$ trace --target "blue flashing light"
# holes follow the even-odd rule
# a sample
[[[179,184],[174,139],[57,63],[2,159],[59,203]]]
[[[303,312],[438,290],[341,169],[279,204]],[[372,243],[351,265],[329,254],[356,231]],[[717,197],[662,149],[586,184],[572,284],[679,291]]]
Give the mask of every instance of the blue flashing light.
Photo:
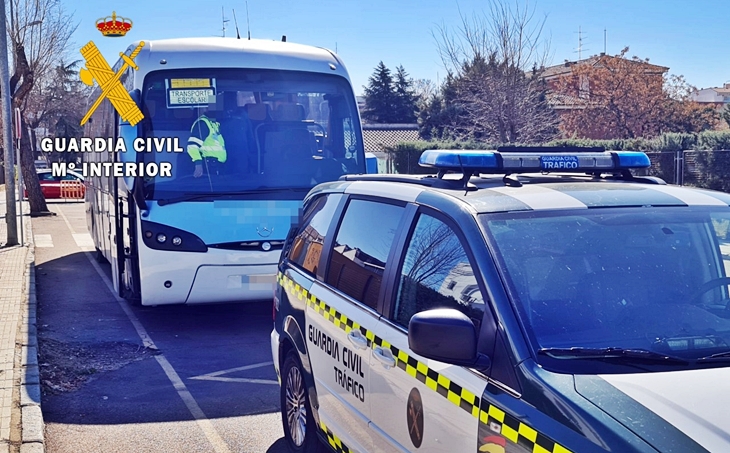
[[[419,160],[419,165],[427,167],[432,167],[447,170],[455,170],[466,169],[474,171],[481,170],[486,173],[499,169],[497,157],[498,152],[490,151],[450,150],[426,150],[422,154]]]
[[[615,152],[618,158],[619,164],[619,168],[625,169],[636,168],[646,168],[650,167],[651,163],[649,158],[646,154],[642,152],[624,151]]]
[[[447,171],[462,171],[476,173],[542,173],[553,172],[590,173],[601,172],[606,173],[634,168],[646,168],[650,166],[650,159],[644,152],[628,151],[612,151],[584,152],[568,149],[558,152],[554,150],[543,152],[535,152],[533,147],[529,152],[509,152],[486,150],[427,150],[422,153],[419,162],[421,166],[434,168]]]

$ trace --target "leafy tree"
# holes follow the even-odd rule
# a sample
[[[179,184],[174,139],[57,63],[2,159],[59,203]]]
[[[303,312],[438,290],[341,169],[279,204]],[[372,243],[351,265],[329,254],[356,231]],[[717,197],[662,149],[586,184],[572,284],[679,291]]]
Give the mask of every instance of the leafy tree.
[[[727,104],[722,111],[721,115],[728,125],[729,127],[730,125],[730,104]]]
[[[665,132],[697,132],[714,127],[719,118],[715,110],[691,101],[690,96],[696,89],[687,83],[682,76],[664,75],[666,69],[649,64],[647,59],[626,57],[628,46],[618,56],[602,56],[598,61],[576,65],[571,74],[562,78],[557,85],[557,91],[571,96],[575,104],[563,117],[562,126],[566,134],[584,138],[627,139],[642,137],[653,138]]]
[[[391,123],[395,117],[393,109],[395,102],[394,86],[393,78],[389,69],[388,69],[381,60],[369,80],[368,86],[364,87],[364,95],[366,106],[362,115],[365,120],[376,123]]]
[[[397,123],[413,123],[416,121],[417,103],[417,97],[414,91],[413,84],[413,80],[408,78],[408,74],[402,65],[397,67],[397,70],[394,83],[394,92],[395,96],[394,115]]]
[[[368,86],[364,87],[364,94],[366,105],[362,115],[364,120],[376,123],[412,123],[416,121],[416,114],[418,110],[418,97],[413,86],[415,81],[411,80],[402,65],[398,67],[394,77],[381,60],[369,80]]]

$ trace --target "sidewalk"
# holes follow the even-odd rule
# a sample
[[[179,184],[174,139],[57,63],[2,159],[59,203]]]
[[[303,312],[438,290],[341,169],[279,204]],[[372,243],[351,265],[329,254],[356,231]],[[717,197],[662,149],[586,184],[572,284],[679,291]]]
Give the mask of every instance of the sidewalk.
[[[0,186],[0,453],[44,453],[44,424],[40,405],[41,399],[37,355],[36,304],[35,284],[34,249],[28,202],[24,203],[23,210],[24,244],[12,247],[4,247],[7,237],[7,228],[5,216],[6,207],[4,186]]]

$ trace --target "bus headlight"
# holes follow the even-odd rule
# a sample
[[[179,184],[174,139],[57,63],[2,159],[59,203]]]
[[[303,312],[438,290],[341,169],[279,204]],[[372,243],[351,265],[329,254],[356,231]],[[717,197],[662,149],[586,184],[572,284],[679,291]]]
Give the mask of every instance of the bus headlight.
[[[208,248],[204,242],[199,237],[192,233],[167,225],[141,220],[142,239],[145,246],[155,250],[162,250],[178,252],[207,252]]]
[[[262,247],[262,248],[264,251],[268,251],[271,250],[271,243],[269,242],[263,242]]]

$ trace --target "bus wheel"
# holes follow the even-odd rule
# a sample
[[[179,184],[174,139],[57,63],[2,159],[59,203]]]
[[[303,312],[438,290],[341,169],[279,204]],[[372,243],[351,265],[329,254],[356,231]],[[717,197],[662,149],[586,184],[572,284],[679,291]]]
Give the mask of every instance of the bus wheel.
[[[103,264],[107,263],[107,261],[100,249],[97,246],[95,249],[95,259],[98,263]]]
[[[290,350],[284,361],[282,369],[281,400],[282,420],[285,438],[291,452],[314,453],[318,450],[317,428],[313,417],[304,379],[303,371],[296,350]]]

